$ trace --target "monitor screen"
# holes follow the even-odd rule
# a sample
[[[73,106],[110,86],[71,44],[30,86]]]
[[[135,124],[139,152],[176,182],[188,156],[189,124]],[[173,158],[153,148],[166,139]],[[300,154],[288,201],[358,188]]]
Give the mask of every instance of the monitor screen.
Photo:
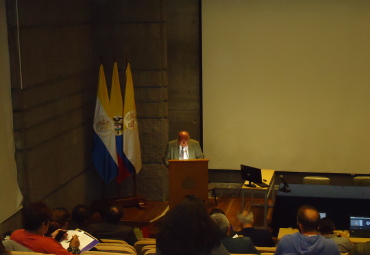
[[[321,219],[326,218],[326,212],[319,212],[320,216]]]
[[[254,187],[251,183],[251,182],[258,183],[262,183],[262,178],[261,169],[244,165],[241,165],[241,175],[243,180],[249,181],[249,185],[247,186]]]
[[[363,229],[370,230],[370,216],[350,216],[350,230],[357,229]]]

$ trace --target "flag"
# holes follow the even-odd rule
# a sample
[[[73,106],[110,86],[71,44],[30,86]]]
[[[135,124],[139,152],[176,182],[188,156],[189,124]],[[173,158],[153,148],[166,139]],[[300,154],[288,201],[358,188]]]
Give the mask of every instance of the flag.
[[[134,90],[131,71],[129,62],[127,63],[126,74],[126,87],[125,91],[124,112],[124,122],[123,141],[124,147],[123,151],[128,160],[127,165],[126,165],[130,172],[136,171],[138,174],[142,166],[140,145],[137,118],[135,101],[134,96]]]
[[[103,66],[101,64],[100,66],[98,82],[98,88],[93,127],[94,131],[93,152],[93,162],[97,170],[103,179],[105,183],[108,183],[116,177],[118,172],[116,146],[115,137],[113,116],[111,106],[109,100]]]
[[[110,101],[112,109],[113,115],[114,125],[115,131],[116,147],[117,153],[118,171],[117,180],[119,183],[121,182],[130,175],[130,173],[127,168],[123,160],[127,160],[123,153],[123,104],[121,90],[120,86],[118,69],[117,62],[115,62],[113,67],[112,84],[110,96]]]

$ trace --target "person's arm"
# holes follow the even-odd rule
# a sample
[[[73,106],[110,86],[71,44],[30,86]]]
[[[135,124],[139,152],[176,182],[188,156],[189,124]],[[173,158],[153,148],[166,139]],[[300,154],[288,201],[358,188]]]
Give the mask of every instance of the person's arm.
[[[80,244],[80,242],[77,235],[74,235],[71,239],[69,246],[67,250],[71,253],[76,254],[80,254],[81,252],[79,248]]]
[[[54,238],[50,237],[44,237],[47,238],[51,238],[47,240],[48,239],[43,240],[44,246],[43,244],[43,248],[47,253],[51,254],[64,255],[68,255],[79,254],[81,253],[79,249],[79,241],[77,236],[71,239],[70,246],[66,249],[57,241]]]
[[[200,145],[198,141],[195,147],[196,159],[204,159],[204,155],[200,146]]]
[[[168,160],[171,159],[171,155],[170,148],[169,144],[167,144],[166,153],[165,158],[164,156],[163,162],[167,168],[169,167],[169,163]]]

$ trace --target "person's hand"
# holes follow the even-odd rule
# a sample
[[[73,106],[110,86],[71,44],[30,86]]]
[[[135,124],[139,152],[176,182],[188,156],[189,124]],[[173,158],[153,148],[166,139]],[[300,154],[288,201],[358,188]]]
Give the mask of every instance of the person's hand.
[[[65,230],[61,229],[58,229],[52,233],[51,234],[51,235],[55,240],[57,236],[59,237],[58,239],[62,240],[66,238],[67,236],[67,232]],[[61,235],[59,234],[63,233],[63,239],[61,236],[58,236],[58,234]]]
[[[71,238],[69,246],[72,247],[78,247],[80,246],[80,242],[77,235],[73,235],[75,236],[71,236],[73,237]]]

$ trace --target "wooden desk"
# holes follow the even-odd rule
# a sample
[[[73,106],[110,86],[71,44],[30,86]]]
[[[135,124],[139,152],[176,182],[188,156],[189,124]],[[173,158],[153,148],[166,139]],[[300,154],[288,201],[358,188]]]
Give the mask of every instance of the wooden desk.
[[[265,183],[269,185],[269,187],[267,187],[263,188],[258,186],[254,187],[249,187],[245,186],[250,182],[246,181],[242,187],[242,211],[245,207],[245,193],[251,194],[250,195],[251,201],[251,205],[254,206],[263,206],[264,208],[264,222],[263,227],[267,229],[267,208],[269,207],[273,207],[274,203],[274,192],[275,174],[275,170],[271,170],[263,169],[261,171],[262,176],[262,180],[266,180]],[[262,204],[254,204],[254,194],[257,193],[263,194],[264,198],[264,203]],[[272,202],[270,206],[268,200],[271,195]]]
[[[285,235],[289,234],[293,234],[299,231],[297,230],[299,229],[287,228],[281,228],[279,229],[278,240],[279,240]],[[370,241],[370,238],[353,238],[349,237],[350,240],[354,243],[358,243]],[[349,231],[347,230],[338,230],[334,232],[337,233],[343,233],[348,236],[349,236]]]

